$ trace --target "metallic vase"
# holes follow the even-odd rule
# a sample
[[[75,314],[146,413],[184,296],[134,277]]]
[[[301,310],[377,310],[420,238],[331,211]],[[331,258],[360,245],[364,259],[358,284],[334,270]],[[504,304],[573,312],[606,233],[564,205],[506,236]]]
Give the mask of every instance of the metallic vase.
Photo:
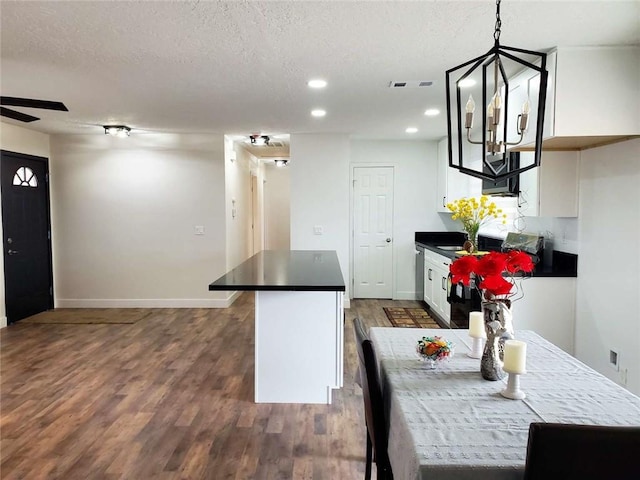
[[[503,369],[504,343],[506,340],[514,338],[513,334],[512,317],[510,308],[511,302],[506,299],[497,299],[493,301],[487,301],[482,303],[482,310],[484,315],[485,329],[487,337],[481,361],[481,374],[484,379],[494,381],[504,378],[506,374]]]

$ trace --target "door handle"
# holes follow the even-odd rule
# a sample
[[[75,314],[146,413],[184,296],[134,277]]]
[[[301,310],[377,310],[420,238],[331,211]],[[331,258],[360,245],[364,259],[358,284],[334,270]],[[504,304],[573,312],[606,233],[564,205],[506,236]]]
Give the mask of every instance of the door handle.
[[[391,238],[386,238],[386,242],[389,243],[391,242]]]
[[[20,253],[16,250],[9,249],[8,251],[8,255],[14,255]]]

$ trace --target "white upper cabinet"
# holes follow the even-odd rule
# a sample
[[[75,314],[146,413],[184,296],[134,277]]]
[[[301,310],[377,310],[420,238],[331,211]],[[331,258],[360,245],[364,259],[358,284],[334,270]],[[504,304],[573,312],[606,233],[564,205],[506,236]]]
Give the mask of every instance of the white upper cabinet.
[[[442,212],[451,213],[446,204],[462,197],[476,196],[480,195],[481,187],[481,180],[462,173],[457,169],[449,167],[448,148],[447,138],[445,137],[438,142],[438,160],[437,165],[438,173],[437,182],[436,199],[437,211]]]
[[[556,49],[547,55],[548,80],[544,130],[544,149],[581,149],[613,142],[631,136],[640,135],[640,84],[640,47],[569,47]],[[527,72],[513,78],[510,83],[510,93],[517,99],[526,92],[531,100],[531,110],[536,111],[540,76],[534,72]],[[522,144],[531,147],[535,140],[533,136],[535,125],[530,125]],[[515,101],[512,108],[519,108],[520,102]]]
[[[577,217],[578,213],[579,163],[579,151],[542,151],[541,166],[520,174],[520,193],[518,197],[518,210],[521,215],[528,216],[551,217]],[[533,156],[533,152],[521,152],[521,160],[526,164],[531,164],[532,159],[522,157]]]

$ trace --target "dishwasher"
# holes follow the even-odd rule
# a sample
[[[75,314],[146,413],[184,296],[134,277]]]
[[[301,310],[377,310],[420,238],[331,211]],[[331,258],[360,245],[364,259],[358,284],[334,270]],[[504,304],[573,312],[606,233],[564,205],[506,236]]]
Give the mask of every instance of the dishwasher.
[[[424,288],[425,250],[423,246],[416,243],[415,250],[416,257],[415,270],[415,277],[416,299],[421,302],[424,301]]]

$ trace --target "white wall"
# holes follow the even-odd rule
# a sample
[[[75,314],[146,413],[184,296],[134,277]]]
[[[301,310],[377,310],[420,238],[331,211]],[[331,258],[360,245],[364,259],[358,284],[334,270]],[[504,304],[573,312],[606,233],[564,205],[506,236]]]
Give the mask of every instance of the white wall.
[[[235,147],[235,160],[231,162],[229,152],[234,150],[233,141],[226,137],[225,142],[226,155],[225,168],[225,206],[227,254],[227,260],[226,264],[227,270],[233,269],[252,255],[252,248],[253,242],[251,225],[252,219],[251,174],[256,158],[241,147]]]
[[[290,247],[290,166],[279,168],[272,165],[265,165],[265,172],[264,199],[265,223],[265,249],[270,250],[288,250]]]
[[[50,161],[54,263],[54,282],[57,307],[202,307],[226,306],[226,292],[208,292],[207,285],[226,271],[225,253],[224,148],[222,136],[206,135],[134,134],[125,139],[99,135],[74,135],[52,136]],[[204,226],[204,235],[195,235],[195,226]]]
[[[628,390],[640,395],[640,256],[638,252],[638,241],[640,234],[640,140],[636,139],[603,147],[581,151],[580,182],[579,258],[577,286],[576,357],[615,381],[627,385]],[[620,356],[620,373],[609,367],[609,349],[617,350]]]
[[[6,123],[0,122],[0,149],[8,151],[49,158],[49,135],[44,134]],[[7,325],[5,302],[4,269],[3,259],[5,255],[0,255],[0,271],[4,273],[0,277],[0,328]],[[0,238],[2,238],[2,219],[0,210]]]
[[[394,266],[393,299],[415,299],[415,231],[434,231],[447,230],[436,210],[437,155],[437,142],[417,141],[351,140],[351,167],[385,165],[394,167],[393,262]]]
[[[291,178],[291,250],[336,250],[346,286],[345,307],[348,307],[350,278],[349,259],[349,203],[350,199],[349,148],[349,139],[347,135],[317,134],[292,134],[290,138],[290,153],[291,161],[289,165]],[[314,235],[314,226],[323,226],[323,235]]]

